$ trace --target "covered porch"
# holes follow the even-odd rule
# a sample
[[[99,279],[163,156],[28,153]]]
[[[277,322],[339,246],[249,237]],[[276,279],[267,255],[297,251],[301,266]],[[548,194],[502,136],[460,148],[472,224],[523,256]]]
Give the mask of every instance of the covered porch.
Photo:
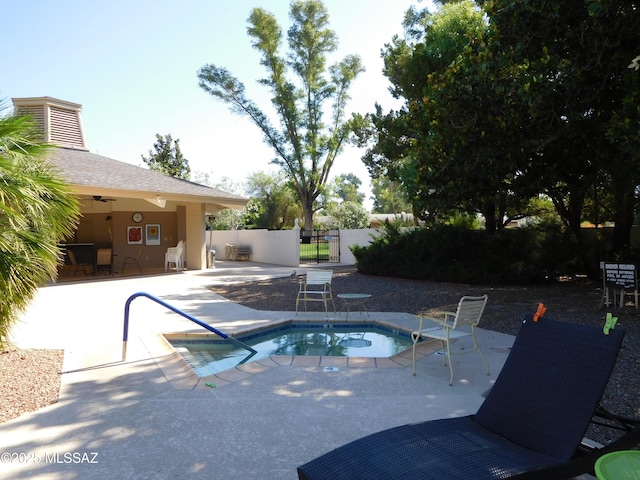
[[[62,178],[66,180],[81,202],[81,218],[74,235],[61,244],[66,253],[65,264],[58,273],[64,278],[71,269],[76,276],[96,273],[101,270],[118,274],[125,259],[135,259],[134,264],[127,266],[135,270],[164,270],[166,250],[182,240],[185,245],[183,262],[191,270],[206,269],[205,217],[227,208],[243,209],[248,199],[217,189],[202,185],[89,152],[85,142],[81,117],[82,105],[50,97],[12,98],[16,111],[30,116],[42,134],[42,141],[55,147],[48,154],[47,159]],[[98,251],[102,254],[98,262]]]

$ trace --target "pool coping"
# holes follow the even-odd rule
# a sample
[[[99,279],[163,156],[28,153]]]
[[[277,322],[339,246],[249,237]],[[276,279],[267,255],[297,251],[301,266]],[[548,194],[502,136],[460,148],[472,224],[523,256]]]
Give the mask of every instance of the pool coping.
[[[156,350],[160,347],[160,355],[154,355],[154,360],[169,383],[177,390],[219,388],[237,382],[244,381],[275,368],[287,367],[292,368],[313,368],[330,372],[338,371],[342,368],[405,368],[413,365],[413,346],[390,357],[357,357],[273,355],[248,362],[208,376],[200,377],[170,343],[167,336],[194,337],[210,336],[211,334],[188,332],[165,332],[156,334]],[[305,319],[293,318],[261,326],[235,330],[231,336],[237,337],[257,334],[294,323],[368,324],[409,335],[412,330],[389,321],[345,319]],[[419,343],[416,347],[416,361],[423,359],[441,349],[440,341],[430,340]]]

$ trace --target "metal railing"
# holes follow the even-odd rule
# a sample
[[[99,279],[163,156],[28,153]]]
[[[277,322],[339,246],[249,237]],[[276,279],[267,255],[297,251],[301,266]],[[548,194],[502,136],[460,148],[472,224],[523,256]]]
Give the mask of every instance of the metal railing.
[[[257,351],[245,344],[223,332],[207,324],[188,314],[165,302],[145,292],[139,292],[130,296],[125,303],[123,334],[123,339],[122,362],[126,361],[126,354],[128,337],[129,315],[131,302],[136,298],[141,297],[145,297],[157,303],[191,321],[226,340],[229,340],[235,343],[239,346],[251,352],[252,355],[257,353]]]
[[[340,230],[319,230],[307,231],[300,229],[300,264],[336,263],[340,261]]]

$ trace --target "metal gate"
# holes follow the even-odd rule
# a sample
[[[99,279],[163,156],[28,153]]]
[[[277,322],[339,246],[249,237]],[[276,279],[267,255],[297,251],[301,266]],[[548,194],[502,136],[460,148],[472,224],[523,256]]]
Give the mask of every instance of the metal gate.
[[[300,230],[300,264],[333,263],[339,263],[340,259],[340,239],[339,230],[320,230],[308,231]]]

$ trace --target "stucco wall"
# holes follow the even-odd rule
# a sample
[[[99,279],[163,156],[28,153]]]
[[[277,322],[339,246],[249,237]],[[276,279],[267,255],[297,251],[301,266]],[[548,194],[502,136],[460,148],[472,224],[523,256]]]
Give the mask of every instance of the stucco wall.
[[[370,244],[373,238],[383,233],[384,229],[353,229],[351,230],[340,230],[340,263],[348,265],[352,265],[356,263],[356,260],[349,247],[353,245],[357,245],[364,246]]]
[[[191,270],[197,270],[206,268],[205,233],[205,228],[203,220],[205,212],[204,205],[199,203],[187,203],[184,215],[184,222],[180,222],[180,210],[178,214],[179,235],[180,233],[180,224],[184,225],[186,252],[185,260],[187,268]]]
[[[81,242],[93,243],[96,248],[107,248],[112,247],[114,256],[114,271],[121,272],[123,260],[127,257],[136,257],[139,249],[143,249],[140,261],[141,268],[160,267],[164,266],[164,254],[168,248],[176,245],[178,241],[176,219],[175,212],[144,211],[140,210],[144,217],[144,221],[138,224],[132,221],[131,212],[117,211],[105,213],[85,213],[81,220],[81,226],[74,237],[66,240],[70,243]],[[143,240],[143,244],[128,244],[127,239],[127,226],[141,226],[144,230],[148,224],[160,224],[161,245],[148,245]]]
[[[294,266],[299,266],[299,231],[293,230],[270,231],[266,230],[246,230],[224,231],[207,231],[207,247],[216,250],[216,258],[222,261],[225,257],[225,244],[233,244],[250,245],[252,252],[252,261],[277,265]],[[382,231],[377,229],[360,229],[356,230],[340,230],[340,264],[351,265],[357,263],[348,246],[355,245],[366,245],[370,243],[373,236],[379,235]]]
[[[268,263],[276,265],[297,266],[299,262],[298,232],[291,230],[272,231],[264,230],[244,230],[224,231],[207,231],[207,247],[216,250],[216,259],[221,260],[225,259],[225,244],[247,245],[251,247],[251,260],[257,262]]]

